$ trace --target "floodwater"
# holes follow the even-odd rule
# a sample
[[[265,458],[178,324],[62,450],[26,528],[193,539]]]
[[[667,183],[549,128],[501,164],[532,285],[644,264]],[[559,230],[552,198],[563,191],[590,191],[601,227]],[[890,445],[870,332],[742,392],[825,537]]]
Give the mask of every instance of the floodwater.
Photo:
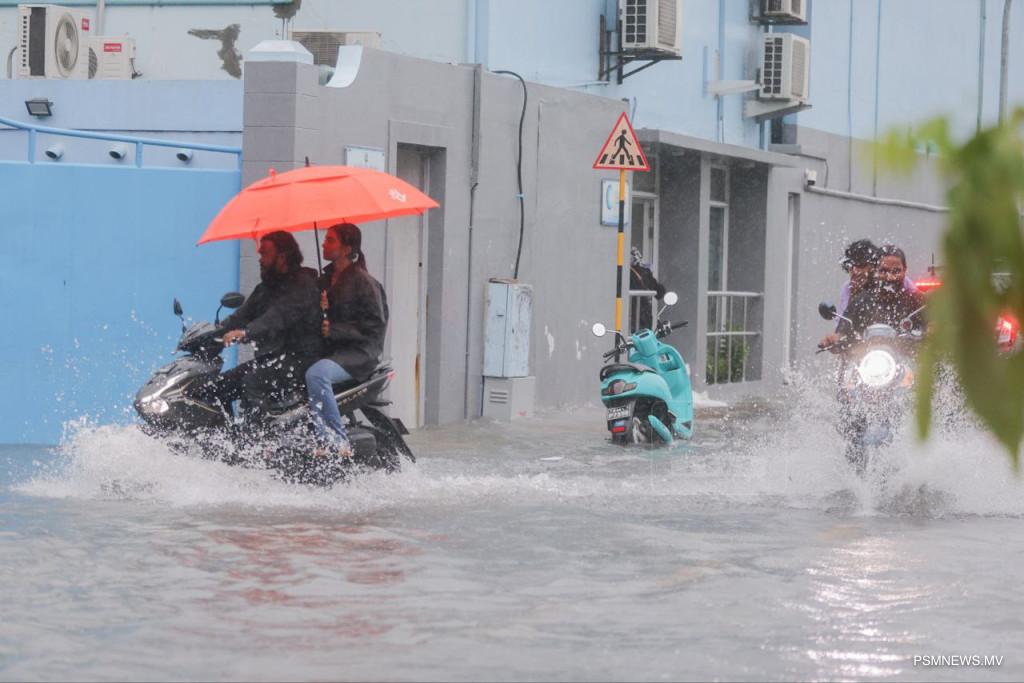
[[[420,460],[397,476],[374,475],[328,491],[275,482],[267,474],[171,454],[131,426],[79,426],[59,448],[0,446],[0,679],[7,680],[695,680],[1019,680],[1024,678],[1024,488],[993,441],[968,425],[956,423],[922,447],[908,436],[881,456],[865,481],[846,467],[827,405],[809,401],[704,415],[692,445],[659,451],[623,450],[605,443],[601,415],[591,408],[504,425],[483,423],[419,431],[409,439]],[[959,667],[951,656],[1002,657],[1000,665]],[[947,657],[933,667],[914,657]]]

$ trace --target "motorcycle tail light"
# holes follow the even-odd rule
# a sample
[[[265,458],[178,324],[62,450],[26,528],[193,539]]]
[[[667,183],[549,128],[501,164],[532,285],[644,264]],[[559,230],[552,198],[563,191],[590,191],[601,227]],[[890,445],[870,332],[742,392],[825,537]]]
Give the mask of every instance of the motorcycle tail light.
[[[623,425],[617,425],[612,427],[611,431],[614,433],[621,433],[626,431],[626,427],[623,423]]]
[[[1017,327],[1012,320],[1004,317],[999,317],[997,324],[998,344],[1009,344],[1015,341],[1018,331]]]
[[[934,289],[938,288],[943,283],[937,279],[922,279],[914,283],[915,287],[922,293],[927,293]]]
[[[616,395],[631,391],[637,388],[637,383],[627,383],[623,380],[615,380],[602,391],[602,395],[608,396],[611,395]]]

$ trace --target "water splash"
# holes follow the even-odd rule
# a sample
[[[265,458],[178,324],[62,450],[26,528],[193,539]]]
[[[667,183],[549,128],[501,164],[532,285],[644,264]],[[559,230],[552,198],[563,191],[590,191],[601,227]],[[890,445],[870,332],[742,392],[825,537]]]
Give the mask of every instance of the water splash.
[[[397,475],[370,474],[330,489],[283,483],[267,470],[234,467],[204,458],[201,448],[178,454],[133,426],[99,425],[83,420],[69,424],[54,461],[16,489],[27,494],[60,498],[121,499],[176,506],[239,505],[257,507],[325,508],[359,514],[395,508],[425,507],[457,508],[478,503],[578,507],[609,512],[662,514],[717,507],[760,506],[820,510],[835,514],[929,517],[952,515],[1024,515],[1024,481],[1015,475],[997,443],[961,412],[947,409],[947,420],[930,441],[921,445],[907,429],[877,455],[865,478],[858,477],[843,457],[844,445],[836,429],[834,400],[827,384],[813,382],[796,386],[783,402],[717,412],[699,421],[695,442],[670,449],[623,449],[607,443],[600,408],[587,408],[505,425],[482,421],[415,433],[411,442],[420,459]]]

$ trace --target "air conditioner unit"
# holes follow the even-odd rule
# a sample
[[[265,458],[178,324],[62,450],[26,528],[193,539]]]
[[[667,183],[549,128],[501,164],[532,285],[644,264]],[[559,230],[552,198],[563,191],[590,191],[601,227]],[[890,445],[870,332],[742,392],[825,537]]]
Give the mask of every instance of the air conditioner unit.
[[[125,36],[113,37],[100,36],[91,38],[89,49],[89,69],[88,78],[93,79],[132,79],[137,75],[134,66],[136,48],[134,39]]]
[[[24,4],[19,6],[19,60],[16,76],[20,78],[88,79],[88,54],[90,17],[84,12],[55,5]]]
[[[348,45],[360,45],[365,47],[380,48],[381,33],[369,31],[297,30],[290,31],[291,39],[303,45],[314,56],[314,64],[321,65],[335,66],[338,58],[338,47]]]
[[[779,100],[787,100],[802,103],[806,102],[808,94],[810,44],[808,40],[790,33],[770,33],[762,35],[762,52],[759,95],[760,99]]]
[[[625,50],[655,50],[677,55],[681,54],[678,24],[681,18],[681,0],[619,0],[619,16],[621,24],[621,47]]]
[[[762,15],[765,19],[790,21],[797,22],[806,23],[806,4],[807,0],[762,0]]]

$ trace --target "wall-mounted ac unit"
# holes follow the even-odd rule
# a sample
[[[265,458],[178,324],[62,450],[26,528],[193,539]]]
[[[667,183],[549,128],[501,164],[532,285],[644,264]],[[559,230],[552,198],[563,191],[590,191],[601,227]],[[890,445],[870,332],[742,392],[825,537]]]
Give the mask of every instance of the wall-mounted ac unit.
[[[125,36],[113,37],[98,36],[91,39],[89,49],[89,79],[131,79],[137,75],[134,68],[134,61],[136,54],[136,47],[134,39]]]
[[[763,99],[796,101],[802,103],[807,101],[808,94],[810,44],[808,40],[790,33],[769,33],[762,36],[762,50],[759,97]]]
[[[682,15],[681,10],[682,0],[619,0],[619,16],[621,24],[621,47],[625,50],[653,50],[677,55],[681,54],[679,23]]]
[[[298,42],[313,54],[315,64],[320,65],[336,66],[338,56],[338,47],[348,45],[359,45],[372,48],[379,48],[381,36],[379,32],[365,31],[302,30],[291,30],[291,39]]]
[[[19,4],[19,58],[16,76],[22,78],[88,79],[88,54],[90,19],[87,13],[55,5]]]
[[[762,0],[762,16],[766,19],[778,21],[786,21],[806,23],[806,4],[807,0]]]

